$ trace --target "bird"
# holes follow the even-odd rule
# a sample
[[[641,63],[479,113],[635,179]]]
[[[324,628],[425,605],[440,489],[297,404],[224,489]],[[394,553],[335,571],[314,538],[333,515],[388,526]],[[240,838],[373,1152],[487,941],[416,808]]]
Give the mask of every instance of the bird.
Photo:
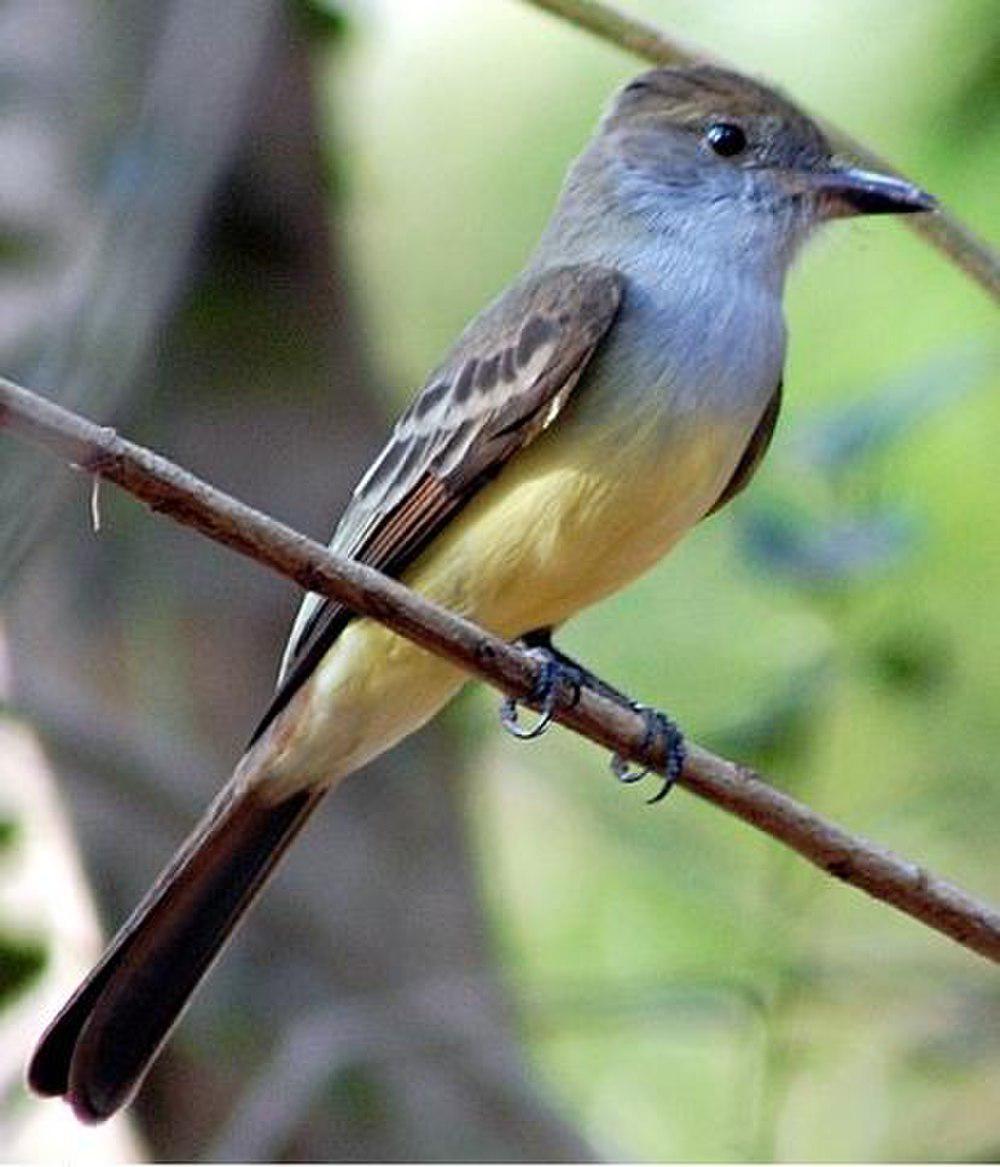
[[[768,449],[780,410],[786,343],[783,297],[787,274],[806,240],[824,223],[859,214],[932,212],[934,198],[903,178],[859,169],[837,155],[818,124],[773,87],[724,68],[697,65],[646,70],[615,93],[589,142],[569,169],[550,218],[521,273],[468,325],[397,421],[386,443],[354,491],[329,543],[335,552],[358,559],[510,641],[520,640],[544,657],[548,690],[574,665],[551,644],[552,633],[580,611],[622,588],[663,558],[682,536],[745,489]],[[467,680],[460,669],[332,600],[308,593],[295,620],[273,698],[230,777],[209,809],[39,1041],[28,1068],[28,1084],[40,1095],[65,1097],[83,1122],[100,1122],[130,1102],[196,989],[289,845],[330,789],[434,717]],[[683,738],[666,716],[652,717],[665,734],[674,772],[683,759]]]

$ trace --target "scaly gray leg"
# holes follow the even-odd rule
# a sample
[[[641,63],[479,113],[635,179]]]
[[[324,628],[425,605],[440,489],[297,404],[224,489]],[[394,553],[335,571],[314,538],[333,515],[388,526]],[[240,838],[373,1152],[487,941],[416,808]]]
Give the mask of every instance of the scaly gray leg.
[[[562,694],[569,693],[567,704],[575,704],[583,685],[590,687],[608,699],[630,710],[642,713],[647,724],[643,748],[648,749],[658,740],[662,740],[666,759],[666,773],[663,786],[648,802],[652,804],[661,801],[673,786],[682,769],[686,752],[682,733],[674,722],[665,713],[637,703],[619,690],[608,684],[554,646],[551,639],[551,629],[539,629],[526,634],[517,642],[541,663],[541,671],[532,702],[541,704],[541,716],[535,724],[525,729],[518,722],[518,700],[510,697],[503,699],[500,712],[501,724],[514,736],[523,741],[541,736],[550,725],[555,708]],[[638,782],[650,773],[650,768],[632,769],[626,760],[616,754],[611,759],[610,767],[617,780],[626,783]]]

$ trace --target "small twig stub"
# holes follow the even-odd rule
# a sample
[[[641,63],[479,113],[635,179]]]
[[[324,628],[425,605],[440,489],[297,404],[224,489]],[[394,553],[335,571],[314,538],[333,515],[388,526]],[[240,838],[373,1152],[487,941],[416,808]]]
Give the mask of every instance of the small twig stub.
[[[100,533],[102,525],[100,503],[100,489],[101,479],[97,474],[93,474],[91,482],[90,501],[90,513],[92,530],[94,534]]]

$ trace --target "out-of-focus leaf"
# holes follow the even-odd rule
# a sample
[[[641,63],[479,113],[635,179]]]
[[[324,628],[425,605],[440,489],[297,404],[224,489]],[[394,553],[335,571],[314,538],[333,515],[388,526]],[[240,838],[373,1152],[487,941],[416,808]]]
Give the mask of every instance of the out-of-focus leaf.
[[[47,258],[51,250],[51,241],[43,232],[27,227],[20,227],[7,224],[0,229],[0,265],[6,276],[12,268],[26,266]]]
[[[787,444],[790,458],[801,467],[833,478],[894,443],[938,410],[948,406],[985,381],[988,372],[997,365],[998,353],[984,344],[970,345],[938,355],[921,367],[895,377],[864,398],[824,411],[812,420],[799,425]]]
[[[940,1004],[939,1011],[928,1019],[907,1044],[904,1054],[912,1070],[936,1076],[946,1072],[967,1070],[971,1065],[992,1059],[1000,1048],[1000,996],[995,992],[977,990],[965,987],[963,992],[948,995]]]
[[[291,6],[292,16],[313,42],[328,44],[341,40],[349,30],[350,20],[341,5],[330,0],[296,0]]]
[[[19,836],[20,830],[18,823],[13,819],[4,817],[0,817],[0,856],[10,850],[17,841]]]
[[[894,509],[877,510],[860,517],[838,518],[825,522],[770,508],[743,515],[739,530],[740,549],[747,562],[757,569],[799,585],[842,584],[869,577],[899,563],[914,547],[917,523],[914,517]]]
[[[941,124],[950,124],[959,133],[982,133],[984,126],[1000,118],[1000,69],[996,68],[1000,55],[1000,22],[996,21],[995,0],[977,0],[983,12],[993,16],[977,25],[981,35],[975,39],[976,56],[964,60],[962,69],[956,72],[954,88],[942,111]],[[964,17],[967,22],[975,21],[977,14],[975,6],[970,6]]]
[[[811,730],[817,706],[829,690],[834,673],[825,664],[798,672],[780,691],[769,693],[759,706],[731,725],[708,731],[704,736],[709,745],[723,754],[744,758],[751,757],[760,765],[765,758],[773,761],[794,751]]]
[[[889,631],[884,635],[873,640],[868,655],[875,677],[889,689],[906,694],[928,693],[941,686],[948,678],[953,655],[950,642],[945,634],[933,628],[908,624]]]
[[[0,1007],[6,1005],[9,1000],[21,992],[40,975],[46,964],[47,956],[46,948],[41,942],[12,936],[0,935]]]
[[[340,1068],[329,1078],[319,1096],[319,1104],[335,1112],[344,1123],[361,1127],[386,1119],[387,1101],[384,1091],[368,1066],[355,1063]]]

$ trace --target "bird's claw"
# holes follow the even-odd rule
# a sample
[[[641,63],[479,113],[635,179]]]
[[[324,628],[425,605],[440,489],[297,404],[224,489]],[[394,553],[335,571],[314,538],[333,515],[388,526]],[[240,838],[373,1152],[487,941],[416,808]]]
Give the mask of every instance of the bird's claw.
[[[535,723],[529,726],[522,726],[519,722],[520,699],[508,696],[501,702],[500,711],[501,724],[511,735],[521,740],[528,740],[540,737],[550,726],[557,706],[562,699],[569,705],[573,705],[580,695],[580,679],[572,667],[565,664],[543,647],[531,647],[526,651],[540,663],[540,672],[529,702],[541,705],[540,715]],[[569,697],[562,696],[568,692]]]
[[[514,697],[505,697],[500,706],[500,723],[513,736],[522,741],[541,737],[551,725],[557,706],[561,703],[571,707],[579,699],[585,678],[591,680],[588,673],[544,644],[534,644],[525,650],[540,663],[540,669],[534,690],[525,703]],[[644,716],[645,728],[642,751],[649,751],[658,741],[662,741],[665,760],[664,784],[647,802],[652,805],[665,798],[681,773],[686,753],[683,735],[676,724],[663,712],[630,701],[611,690],[610,694]],[[640,781],[652,772],[652,767],[633,768],[630,761],[615,753],[610,762],[612,773],[621,782],[630,784]],[[540,707],[539,718],[530,726],[522,726],[519,721],[519,713],[522,703]]]
[[[663,712],[637,704],[632,707],[644,716],[646,728],[642,746],[644,752],[652,747],[658,738],[662,740],[666,762],[663,786],[646,802],[651,805],[659,802],[670,792],[682,770],[686,754],[686,750],[683,735],[677,725]],[[618,781],[630,784],[640,781],[652,772],[652,767],[633,768],[627,759],[615,753],[610,762],[611,771]]]

